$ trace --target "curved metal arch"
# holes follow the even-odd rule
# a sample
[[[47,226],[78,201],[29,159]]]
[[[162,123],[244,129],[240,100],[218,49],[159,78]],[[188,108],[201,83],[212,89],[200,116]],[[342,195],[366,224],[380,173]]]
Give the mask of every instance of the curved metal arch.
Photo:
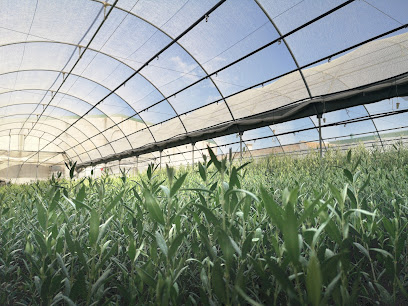
[[[382,139],[380,135],[377,127],[372,117],[365,104],[362,104],[362,105],[366,111],[375,129],[380,141],[382,149],[384,150],[384,147]],[[347,85],[342,81],[334,76],[333,74],[329,73],[326,71],[318,71],[311,67],[310,69],[316,72],[317,75],[319,73],[324,74],[333,77],[333,79],[334,79],[341,83],[347,88],[349,89]],[[347,109],[346,107],[345,109]]]
[[[10,72],[1,73],[0,76],[9,74],[13,73],[38,71],[43,72],[53,72],[60,73],[63,71],[48,69],[26,69],[28,70],[8,71]],[[87,80],[100,86],[105,89],[109,90],[110,92],[110,89],[99,83],[89,78],[74,74],[70,74],[79,78]],[[126,100],[116,93],[113,93],[117,96],[127,105],[140,117],[144,124],[148,127],[145,121],[144,120],[133,107],[126,102]],[[93,106],[92,104],[81,98],[59,91],[58,93],[62,94],[63,95],[71,96],[89,105]],[[102,111],[97,107],[95,107],[96,109],[105,115],[109,118],[111,117],[109,116]],[[126,135],[118,125],[118,129],[122,132],[125,137]],[[45,89],[40,89],[47,92],[50,91]],[[28,90],[39,90],[37,89],[25,89]],[[128,141],[131,147],[132,147],[130,141]],[[114,123],[115,123],[112,119],[110,120]],[[154,139],[153,133],[152,135],[153,139]]]
[[[286,47],[296,66],[298,71],[299,72],[304,83],[306,89],[311,100],[314,97],[312,95],[309,87],[303,73],[297,60],[287,42],[285,38],[282,39]],[[269,14],[259,2],[258,0],[254,0],[255,2],[261,10],[269,20],[281,38],[282,34],[277,26]],[[275,137],[277,138],[283,152],[285,152],[282,146],[280,141],[276,135]],[[317,127],[312,119],[309,117],[310,120],[317,130]],[[326,150],[327,150],[326,144],[325,143],[323,139],[322,140],[322,141],[324,145]]]
[[[99,152],[99,153],[102,158],[102,155],[99,150],[99,147],[96,146],[94,142],[79,129],[76,127],[74,128],[77,130],[85,136],[88,141],[89,139],[92,144],[93,144],[95,149]],[[32,116],[32,112],[31,114],[11,114],[7,116],[0,117],[0,119],[3,118],[21,115],[25,115]],[[50,116],[44,115],[45,117],[54,119],[59,120],[69,125],[69,123],[59,118]],[[51,107],[61,109],[72,113],[71,111],[64,108],[60,107],[51,106]],[[20,103],[17,105],[35,105],[35,103]],[[84,149],[84,151],[86,151],[82,144],[83,142],[76,141],[78,142],[74,147],[81,145]],[[0,109],[5,107],[14,106],[16,105],[14,104],[10,105],[6,105],[0,106]],[[71,138],[76,139],[73,137],[68,133],[67,133]],[[21,124],[23,127],[26,122],[25,122]],[[70,146],[69,149],[73,148],[73,147],[69,145],[67,146]],[[86,122],[90,123],[87,119]],[[20,123],[18,122],[13,122],[16,123]],[[77,115],[74,113],[73,113],[73,114]]]
[[[55,117],[46,115],[44,115],[45,118],[49,118],[63,122],[67,124],[70,124],[60,118]],[[17,116],[20,115],[30,115],[27,113],[25,114],[17,114],[19,115],[14,114],[3,116],[0,117],[0,119]],[[84,152],[88,152],[78,140],[77,142],[79,143],[73,147],[80,146],[83,148]],[[77,155],[77,153],[71,145],[64,141],[70,149],[72,149]],[[16,122],[12,122],[8,123],[0,124],[0,126],[3,125],[11,124],[16,123],[21,123],[17,121]],[[62,130],[57,128],[57,127],[46,124],[43,124],[59,130],[62,131]],[[70,137],[76,140],[75,138],[68,133],[66,134],[70,136]],[[77,130],[82,133],[84,133],[82,131],[77,128],[74,128]],[[96,147],[94,143],[92,141],[92,144]],[[3,129],[6,130],[10,130],[8,129]],[[48,133],[51,135],[53,134]],[[85,135],[84,135],[85,137],[87,136]],[[41,131],[43,130],[38,130]]]
[[[198,65],[205,73],[208,79],[209,77],[214,86],[217,90],[225,103],[233,121],[235,121],[235,119],[231,110],[221,91],[219,89],[217,85],[212,78],[211,76],[210,78],[208,73],[197,59],[196,59],[181,43],[177,42],[175,44],[177,45],[189,55]],[[158,31],[166,36],[171,39],[175,39],[173,37],[165,31],[157,26],[146,19],[130,11],[124,9],[120,7],[116,6],[115,8],[135,17],[150,25]],[[96,2],[103,3],[103,1],[99,0],[90,0]],[[170,102],[168,103],[172,106]],[[187,130],[185,128],[186,132],[187,134]],[[179,116],[180,120],[182,119]],[[178,115],[177,111],[176,114]]]
[[[48,92],[48,90],[44,89],[20,89],[16,90],[10,90],[6,92],[1,92],[0,95],[15,92],[22,91],[26,91],[30,90],[35,91],[44,91]],[[89,105],[93,105],[88,102],[82,99],[71,94],[65,93],[60,93],[70,97],[71,97],[83,102]],[[52,105],[48,105],[55,108],[57,108],[62,109],[71,113],[75,115],[80,116],[79,115],[72,111],[58,106]],[[97,130],[101,132],[95,125],[88,120],[84,118],[82,118]],[[15,104],[5,105],[7,106],[20,105],[27,104],[31,105],[32,104],[38,104],[36,103],[18,103],[20,104]],[[110,118],[109,116],[102,111],[98,109],[98,110],[108,118]],[[103,136],[109,145],[111,143],[110,142],[106,137],[104,134]],[[88,136],[87,136],[81,131],[82,134],[93,143]],[[126,136],[120,128],[119,129],[123,134],[125,138]],[[114,146],[111,146],[113,151],[116,153],[113,147]],[[110,120],[115,124],[115,123],[111,118]],[[4,107],[6,106],[0,106],[0,108]],[[94,143],[95,148],[97,148],[95,145]],[[30,116],[32,115],[34,114],[30,114]],[[79,141],[78,144],[80,144]],[[98,135],[100,134],[99,132]]]
[[[57,41],[28,41],[26,42],[16,42],[0,45],[0,47],[6,47],[12,45],[24,44],[33,43],[49,43],[66,45],[73,46],[77,48],[79,45],[72,43]],[[110,58],[122,64],[131,70],[136,71],[135,69],[118,58],[106,53],[92,48],[87,49],[98,54],[101,54]],[[152,86],[156,90],[161,94],[164,99],[166,97],[156,85],[140,72],[138,74]],[[173,110],[176,115],[179,119],[185,130],[187,132],[183,123],[178,113],[170,102],[166,99],[165,100],[170,106]],[[124,99],[115,92],[115,94],[121,98],[130,108],[134,110],[137,115],[141,118],[140,114]],[[33,71],[37,70],[41,71],[41,69],[32,69],[27,71]],[[153,134],[150,132],[154,140],[156,141]],[[94,81],[96,84],[100,84],[98,82]],[[23,69],[18,71],[24,71]],[[61,73],[63,71],[57,71]],[[72,72],[71,75],[75,75]],[[106,88],[110,91],[111,89]]]
[[[98,148],[93,141],[90,140],[90,138],[82,131],[76,127],[74,128],[83,134],[86,139],[92,141],[91,142],[94,146],[94,148],[98,150],[99,154],[102,156],[100,153]],[[69,122],[67,122],[59,118],[51,116],[45,115],[44,114],[45,117],[50,118],[61,121],[69,125]],[[31,115],[29,114],[9,114],[11,115],[0,117],[0,119],[3,118],[4,118],[21,115]],[[50,106],[52,107],[61,109],[72,113],[72,112],[64,108],[60,107]],[[35,106],[35,103],[21,103],[17,105],[30,105],[34,104]],[[81,142],[77,141],[78,144],[76,145],[75,146],[81,145],[84,149],[84,151],[86,151]],[[0,106],[0,109],[6,107],[11,106],[15,106],[13,105],[6,105],[4,106]],[[76,139],[68,133],[67,133],[71,138]],[[68,148],[70,149],[73,147],[72,146]],[[24,126],[25,123],[21,124]],[[17,122],[12,122],[15,123],[19,123]]]
[[[53,136],[55,136],[54,135],[48,132],[42,130],[34,129],[32,130],[36,131],[41,132],[44,134],[42,135],[47,134]],[[61,149],[61,152],[54,152],[57,154],[67,154],[59,145],[55,144],[57,147]],[[30,137],[41,139],[41,137],[40,136],[30,135]],[[69,146],[69,144],[63,140],[60,141],[64,143],[68,146]],[[12,131],[10,130],[16,130],[20,128],[13,128],[8,130]],[[18,133],[14,134],[9,134],[12,135],[21,135]],[[82,159],[79,158],[81,161],[82,163]],[[4,125],[6,124],[1,124]],[[55,128],[54,126],[53,128]]]

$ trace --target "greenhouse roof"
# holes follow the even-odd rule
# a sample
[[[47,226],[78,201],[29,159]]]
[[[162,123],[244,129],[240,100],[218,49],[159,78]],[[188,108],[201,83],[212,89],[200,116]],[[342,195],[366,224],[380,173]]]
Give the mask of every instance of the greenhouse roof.
[[[408,92],[408,0],[358,0],[354,1],[324,0],[158,0],[154,1],[144,0],[49,0],[2,0],[0,6],[0,151],[22,150],[27,152],[24,162],[39,161],[39,152],[63,152],[58,161],[52,153],[55,163],[68,159],[76,161],[82,167],[163,150],[204,140],[220,145],[236,143],[235,134],[244,132],[244,142],[258,141],[258,147],[282,146],[295,142],[317,140],[318,117],[324,117],[323,138],[325,142],[353,134],[381,137],[382,132],[406,128],[408,104],[403,98]],[[261,139],[273,139],[268,144]]]

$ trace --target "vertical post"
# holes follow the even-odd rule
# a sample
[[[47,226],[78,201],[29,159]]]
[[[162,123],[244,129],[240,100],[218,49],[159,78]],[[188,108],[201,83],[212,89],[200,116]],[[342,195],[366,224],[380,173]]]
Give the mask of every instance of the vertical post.
[[[243,144],[242,140],[243,132],[241,132],[239,133],[240,145],[240,160],[242,163],[243,155]]]
[[[160,149],[160,157],[159,161],[160,169],[162,169],[162,152]]]
[[[39,161],[40,145],[40,137],[38,141],[38,145],[37,160],[36,175],[36,181],[38,181],[38,175]]]
[[[194,145],[196,144],[192,143],[191,146],[192,144],[192,170],[194,167]]]
[[[7,174],[7,178],[10,182],[9,174],[10,162],[10,158],[11,142],[11,129],[9,132],[9,143],[8,158]]]
[[[135,171],[135,175],[138,174],[138,156],[136,156],[136,164]]]
[[[322,114],[318,114],[318,120],[319,136],[319,145],[320,157],[321,159],[323,154],[322,149],[322,141],[321,126],[321,122]]]

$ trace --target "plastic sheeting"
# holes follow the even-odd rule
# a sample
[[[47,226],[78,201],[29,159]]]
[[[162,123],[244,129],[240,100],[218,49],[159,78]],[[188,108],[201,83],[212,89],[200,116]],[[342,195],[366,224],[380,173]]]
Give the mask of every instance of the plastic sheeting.
[[[336,95],[403,75],[408,72],[408,61],[407,2],[402,0],[383,1],[377,0],[352,1],[324,0],[305,0],[173,1],[121,0],[117,1],[79,0],[74,1],[2,0],[0,17],[0,155],[6,158],[13,149],[22,152],[20,163],[57,164],[68,159],[83,165],[90,165],[141,154],[149,147],[144,160],[157,160],[154,148],[161,150],[167,162],[175,165],[192,163],[191,149],[184,148],[186,140],[197,144],[197,159],[208,144],[217,148],[219,154],[227,154],[230,148],[236,153],[240,148],[235,132],[209,133],[229,124],[235,124],[271,111]],[[343,111],[323,107],[324,119],[322,134],[324,147],[361,136],[378,141],[392,133],[405,130],[405,126],[395,123],[405,121],[406,102],[396,87],[392,94],[394,98],[392,111],[382,97],[361,100],[361,106],[345,106]],[[269,119],[243,134],[243,147],[257,155],[315,149],[318,138],[316,114],[305,113],[292,121],[282,120],[273,125]],[[38,159],[39,152],[53,152],[61,158]],[[387,117],[378,116],[389,112]]]

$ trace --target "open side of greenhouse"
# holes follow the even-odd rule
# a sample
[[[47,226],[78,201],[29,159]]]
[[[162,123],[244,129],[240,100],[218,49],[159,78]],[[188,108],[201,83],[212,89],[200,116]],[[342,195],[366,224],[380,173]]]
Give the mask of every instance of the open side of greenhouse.
[[[21,1],[3,0],[0,6],[0,180],[18,182],[49,178],[54,173],[65,171],[65,162],[76,162],[81,175],[98,174],[108,167],[117,173],[120,167],[137,172],[152,162],[177,166],[201,161],[209,145],[219,156],[232,151],[239,158],[256,158],[271,154],[304,154],[314,150],[322,154],[330,147],[345,149],[360,144],[381,149],[408,139],[408,2],[403,0],[349,0],[275,0],[199,1],[95,0]]]

